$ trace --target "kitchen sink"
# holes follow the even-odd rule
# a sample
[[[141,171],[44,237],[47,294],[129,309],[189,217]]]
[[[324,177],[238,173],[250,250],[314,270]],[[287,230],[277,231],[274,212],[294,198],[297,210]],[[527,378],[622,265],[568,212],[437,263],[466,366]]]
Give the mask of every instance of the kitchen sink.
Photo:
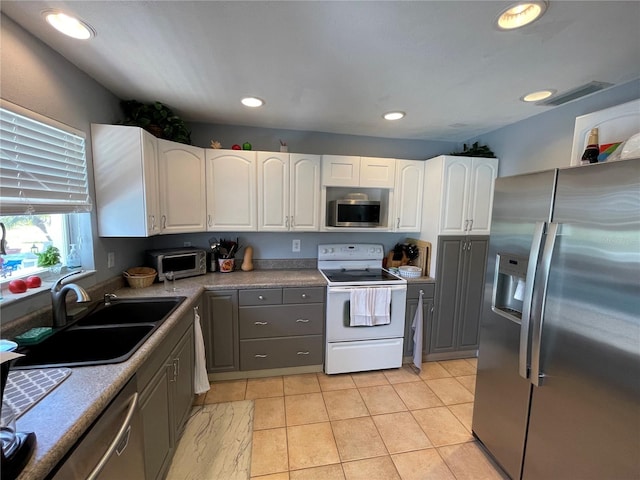
[[[103,303],[95,310],[74,324],[80,326],[122,325],[126,324],[149,323],[161,323],[184,301],[186,297],[156,297],[152,298],[120,299],[111,300],[111,304],[106,305]]]
[[[20,347],[17,352],[26,355],[15,360],[12,369],[23,369],[43,367],[71,367],[120,363],[131,357],[135,352],[176,308],[184,301],[186,297],[159,297],[138,299],[116,299],[107,304],[101,303],[84,318],[58,331],[38,344]]]

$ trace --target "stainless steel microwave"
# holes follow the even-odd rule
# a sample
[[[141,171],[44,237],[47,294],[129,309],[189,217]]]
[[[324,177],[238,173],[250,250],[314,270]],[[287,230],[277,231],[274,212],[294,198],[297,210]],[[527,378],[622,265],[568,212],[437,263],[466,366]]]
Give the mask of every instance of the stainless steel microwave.
[[[158,276],[158,281],[164,281],[166,272],[173,272],[176,279],[206,274],[207,270],[207,253],[204,249],[192,248],[177,248],[171,249],[150,250],[146,252],[146,265],[157,270]]]
[[[351,199],[338,200],[330,201],[328,205],[328,225],[336,227],[376,227],[380,226],[381,205],[379,201],[375,201]]]

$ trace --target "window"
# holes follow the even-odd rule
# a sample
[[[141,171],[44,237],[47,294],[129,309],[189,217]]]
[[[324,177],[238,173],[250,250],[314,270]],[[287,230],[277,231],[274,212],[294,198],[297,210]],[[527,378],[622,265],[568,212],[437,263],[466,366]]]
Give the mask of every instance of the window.
[[[51,245],[60,251],[60,265],[67,265],[71,248],[79,252],[86,269],[93,266],[90,253],[81,251],[85,247],[92,252],[91,240],[84,233],[90,230],[89,212],[93,204],[89,195],[84,133],[4,101],[0,102],[0,221],[4,227],[6,254],[0,255],[0,275],[5,279],[24,276],[42,271],[44,267],[38,267],[38,255]]]

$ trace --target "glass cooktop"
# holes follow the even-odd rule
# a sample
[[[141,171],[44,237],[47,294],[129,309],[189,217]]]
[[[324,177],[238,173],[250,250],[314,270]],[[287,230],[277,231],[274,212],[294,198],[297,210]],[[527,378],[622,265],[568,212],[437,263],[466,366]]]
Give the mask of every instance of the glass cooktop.
[[[397,281],[401,282],[403,280],[383,269],[370,268],[368,269],[334,269],[323,269],[322,272],[324,274],[328,281],[337,283],[342,282],[362,282],[362,283],[387,281]]]

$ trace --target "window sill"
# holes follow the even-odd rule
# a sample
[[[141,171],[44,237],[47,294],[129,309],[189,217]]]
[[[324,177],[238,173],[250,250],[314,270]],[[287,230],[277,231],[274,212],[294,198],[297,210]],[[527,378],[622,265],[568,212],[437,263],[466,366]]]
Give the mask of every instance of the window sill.
[[[71,272],[66,271],[58,275],[47,272],[46,274],[40,275],[42,279],[42,286],[35,288],[29,288],[26,292],[17,294],[10,292],[8,288],[9,282],[14,279],[19,279],[22,278],[18,276],[8,279],[3,279],[1,286],[0,299],[0,306],[4,307],[5,306],[26,300],[32,299],[44,292],[49,292],[52,287],[59,278]],[[78,280],[92,276],[97,272],[94,270],[87,270],[83,271],[79,270],[77,274],[65,281],[65,284],[78,281]]]

